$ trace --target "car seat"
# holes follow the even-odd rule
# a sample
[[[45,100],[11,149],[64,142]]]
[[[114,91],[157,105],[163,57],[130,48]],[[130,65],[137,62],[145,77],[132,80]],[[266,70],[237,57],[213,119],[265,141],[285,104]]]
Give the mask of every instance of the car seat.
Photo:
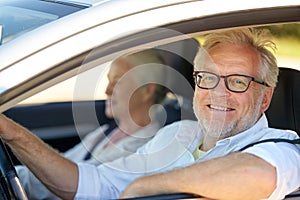
[[[156,48],[159,52],[164,60],[165,64],[170,67],[176,71],[181,75],[175,77],[175,74],[171,72],[167,71],[166,74],[166,81],[165,86],[169,89],[172,95],[168,95],[168,98],[164,102],[164,111],[166,115],[166,120],[162,119],[165,117],[160,111],[157,115],[158,121],[162,122],[162,125],[166,125],[171,123],[175,121],[186,119],[197,120],[194,114],[192,105],[195,86],[193,78],[193,61],[197,51],[199,47],[199,43],[193,38],[190,38],[163,45]],[[183,81],[178,79],[182,79],[183,77]]]
[[[300,71],[295,69],[285,68],[280,68],[279,75],[278,83],[275,89],[271,103],[270,107],[266,112],[267,117],[269,122],[269,126],[274,128],[287,129],[296,131],[299,136],[300,134],[300,95],[299,91],[300,75]],[[285,199],[299,199],[300,195],[300,190],[298,190],[286,196]]]
[[[279,75],[278,83],[275,89],[271,103],[270,107],[266,112],[267,117],[269,122],[269,126],[271,127],[283,129],[288,129],[296,131],[300,136],[300,94],[299,90],[300,78],[300,71],[295,69],[285,68],[280,68]]]

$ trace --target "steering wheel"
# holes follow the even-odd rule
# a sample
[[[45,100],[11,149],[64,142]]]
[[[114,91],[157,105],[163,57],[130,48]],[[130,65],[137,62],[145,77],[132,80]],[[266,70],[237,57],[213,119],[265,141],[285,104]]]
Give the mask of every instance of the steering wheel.
[[[4,144],[2,140],[0,140],[0,163],[1,179],[0,184],[1,182],[0,189],[0,198],[6,200],[14,199],[19,200],[28,200],[27,196],[24,189],[23,188],[18,177],[15,169],[11,159]]]

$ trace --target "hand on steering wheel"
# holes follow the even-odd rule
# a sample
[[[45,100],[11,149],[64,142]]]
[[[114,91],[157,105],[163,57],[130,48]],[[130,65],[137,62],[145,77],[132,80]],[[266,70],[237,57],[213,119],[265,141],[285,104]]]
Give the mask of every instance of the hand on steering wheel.
[[[2,140],[0,142],[0,168],[2,177],[1,178],[1,188],[0,193],[1,199],[9,199],[26,200],[28,199],[26,194],[22,186],[18,177],[15,169],[10,157],[4,144]]]

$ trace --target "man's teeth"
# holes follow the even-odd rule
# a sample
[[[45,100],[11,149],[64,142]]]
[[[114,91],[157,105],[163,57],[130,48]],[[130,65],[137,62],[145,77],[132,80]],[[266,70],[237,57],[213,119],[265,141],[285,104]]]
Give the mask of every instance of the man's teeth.
[[[210,108],[213,109],[223,111],[227,111],[231,110],[231,109],[224,107],[212,105],[210,105]]]

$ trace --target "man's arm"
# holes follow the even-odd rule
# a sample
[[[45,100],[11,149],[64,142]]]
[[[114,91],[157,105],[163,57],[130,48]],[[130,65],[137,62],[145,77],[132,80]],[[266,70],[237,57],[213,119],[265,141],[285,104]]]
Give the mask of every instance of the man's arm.
[[[276,186],[276,169],[271,165],[262,159],[247,153],[234,153],[227,156],[210,160],[183,168],[160,174],[144,177],[136,180],[125,190],[120,198],[129,197],[144,196],[158,194],[176,193],[180,192],[197,194],[212,199],[228,199],[232,200],[237,199],[260,199],[267,198],[274,190]]]
[[[72,199],[75,195],[77,189],[78,179],[78,169],[76,164],[66,159],[34,135],[24,128],[2,115],[0,117],[0,136],[3,140],[11,149],[15,156],[33,172],[48,188],[50,190],[56,194],[64,199]]]

